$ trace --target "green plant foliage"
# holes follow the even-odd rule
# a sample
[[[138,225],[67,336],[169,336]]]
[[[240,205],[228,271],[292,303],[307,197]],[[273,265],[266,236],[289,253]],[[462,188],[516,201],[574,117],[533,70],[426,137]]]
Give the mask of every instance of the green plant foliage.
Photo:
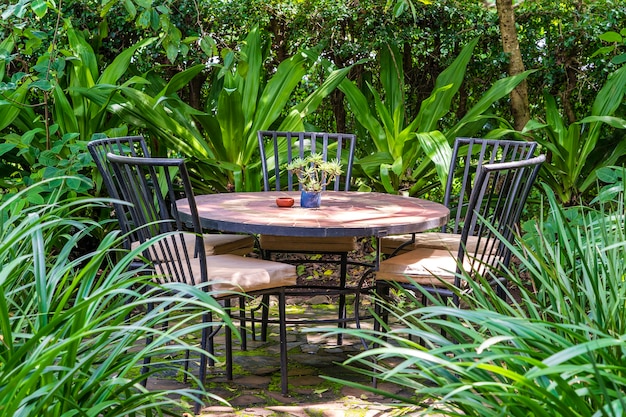
[[[626,52],[622,52],[626,49],[626,28],[622,28],[620,32],[610,31],[600,35],[600,39],[605,42],[610,43],[610,45],[602,47],[593,54],[592,57],[602,54],[607,55],[613,55],[611,62],[616,65],[621,65],[626,63]]]
[[[440,125],[442,119],[449,116],[453,100],[463,83],[466,68],[479,39],[475,39],[464,47],[453,63],[438,76],[432,94],[421,103],[419,112],[413,118],[409,118],[407,110],[402,59],[399,49],[389,44],[380,51],[380,80],[383,92],[376,91],[372,85],[368,85],[372,100],[353,83],[347,80],[340,85],[340,89],[344,92],[356,119],[367,130],[374,144],[373,152],[358,162],[367,177],[380,189],[390,193],[396,193],[409,184],[409,195],[423,194],[438,178],[445,185],[451,152],[450,144],[456,137],[476,135],[490,119],[506,123],[494,115],[488,114],[492,105],[509,94],[511,90],[528,76],[530,72],[499,80],[477,100],[474,106],[454,125],[446,129]],[[497,130],[486,136],[495,137],[502,135]]]
[[[77,415],[121,416],[181,415],[187,401],[199,401],[204,393],[202,388],[147,391],[142,384],[157,368],[141,374],[144,360],[150,358],[160,369],[183,368],[175,355],[188,350],[195,354],[208,354],[185,342],[188,335],[202,330],[200,317],[207,312],[229,319],[211,294],[185,285],[156,285],[147,271],[129,269],[130,263],[140,255],[142,248],[126,253],[119,250],[122,237],[117,233],[107,234],[92,253],[82,252],[78,242],[102,226],[78,216],[85,206],[104,206],[108,201],[88,199],[55,200],[44,206],[27,206],[23,197],[42,185],[38,184],[20,192],[0,205],[2,220],[0,231],[0,331],[0,414],[4,416],[54,416]],[[193,374],[189,374],[197,386],[201,386]],[[183,399],[174,401],[174,394]],[[67,194],[60,190],[56,196]]]
[[[580,207],[562,208],[557,197],[545,186],[549,208],[547,217],[526,224],[524,239],[512,247],[520,266],[516,270],[505,271],[515,291],[507,291],[508,300],[499,299],[495,290],[479,277],[476,281],[469,280],[472,291],[459,293],[462,308],[453,307],[425,293],[431,306],[421,307],[421,294],[398,290],[410,307],[401,310],[394,304],[384,304],[394,323],[388,332],[378,333],[369,330],[352,330],[347,333],[360,336],[378,345],[345,362],[355,370],[408,388],[416,394],[410,397],[381,392],[404,403],[419,406],[419,415],[482,416],[622,416],[626,408],[626,369],[624,365],[626,334],[625,235],[623,224],[626,217],[623,188],[613,202],[593,209]],[[380,392],[364,384],[363,389]]]
[[[68,175],[86,178],[95,167],[86,151],[86,142],[96,135],[122,136],[128,132],[128,127],[108,112],[105,104],[97,104],[80,94],[80,90],[98,85],[114,86],[121,83],[136,52],[155,39],[148,39],[121,52],[116,59],[104,68],[99,61],[98,57],[81,32],[77,31],[68,23],[64,28],[68,41],[68,48],[60,51],[53,49],[39,58],[39,62],[30,74],[14,74],[9,78],[3,71],[1,89],[5,100],[0,100],[0,137],[2,144],[0,151],[0,185],[8,195],[40,180]],[[65,182],[64,190],[68,192],[70,197],[87,194],[93,188],[89,182],[74,179]],[[41,204],[59,185],[54,182],[46,182],[47,187],[41,186],[28,198],[34,203]],[[4,68],[13,61],[12,52],[16,45],[11,36],[1,43],[0,49],[9,52],[0,58],[0,65]]]
[[[341,163],[335,159],[330,161],[324,161],[322,154],[317,153],[313,153],[304,158],[296,158],[289,164],[285,167],[288,171],[292,171],[296,174],[298,181],[303,187],[304,191],[320,192],[325,186],[329,184],[338,176],[342,173]]]
[[[121,119],[140,127],[161,140],[172,150],[190,159],[195,189],[200,192],[233,190],[259,190],[261,185],[259,164],[257,131],[275,127],[279,130],[294,131],[304,130],[304,118],[318,107],[323,99],[343,80],[350,68],[339,69],[328,73],[325,81],[315,87],[311,93],[295,103],[291,101],[293,92],[302,82],[307,73],[306,64],[316,60],[318,51],[297,54],[280,63],[274,71],[265,71],[263,67],[267,50],[262,43],[260,30],[256,28],[248,34],[239,51],[229,50],[223,52],[224,62],[212,83],[205,112],[199,111],[182,102],[174,93],[205,67],[200,65],[182,72],[167,83],[155,80],[153,75],[145,75],[145,79],[150,79],[150,86],[166,86],[158,91],[154,89],[140,92],[133,88],[104,88],[100,86],[87,91],[80,91],[93,101],[108,106],[109,110]]]
[[[615,116],[622,105],[626,90],[626,66],[622,66],[609,77],[606,83],[598,93],[587,117],[573,123],[568,123],[566,118],[560,114],[556,100],[551,95],[546,95],[546,121],[531,120],[524,129],[524,133],[532,133],[534,138],[549,152],[550,161],[541,172],[541,177],[554,191],[562,203],[569,205],[578,203],[580,199],[595,183],[597,178],[596,173],[599,168],[614,165],[626,154],[626,145],[625,139],[626,119]]]

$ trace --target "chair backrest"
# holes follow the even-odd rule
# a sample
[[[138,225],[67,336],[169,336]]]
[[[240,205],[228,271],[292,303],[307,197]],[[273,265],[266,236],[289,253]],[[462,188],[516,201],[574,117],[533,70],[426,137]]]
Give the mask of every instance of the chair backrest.
[[[207,282],[207,262],[205,256],[197,256],[205,253],[202,231],[191,185],[184,160],[180,159],[137,157],[124,156],[108,153],[107,158],[113,169],[115,185],[120,192],[119,199],[130,204],[120,206],[124,213],[123,218],[129,222],[125,227],[135,227],[135,233],[139,242],[143,243],[156,237],[162,237],[158,242],[148,247],[143,254],[154,266],[156,271],[164,281],[185,282],[194,285]],[[189,237],[190,233],[185,233],[188,222],[184,222],[179,215],[175,202],[182,198],[188,198],[191,212],[191,223],[195,237],[195,252],[190,254],[184,237]],[[191,259],[198,257],[200,271],[193,269]]]
[[[473,188],[468,202],[467,217],[461,232],[461,244],[459,249],[458,258],[461,263],[466,256],[473,265],[509,266],[511,252],[506,242],[513,241],[515,226],[519,220],[542,163],[546,160],[544,154],[533,158],[519,161],[484,164],[479,168]],[[467,245],[468,236],[477,236],[477,241],[472,245]],[[465,250],[471,246],[471,252]]]
[[[150,152],[143,136],[127,136],[123,137],[98,139],[89,142],[87,146],[90,153],[103,180],[103,183],[110,197],[117,198],[119,193],[112,178],[114,174],[112,168],[108,162],[106,156],[109,153],[120,155],[146,157],[151,157]]]
[[[150,157],[150,152],[144,139],[143,136],[127,136],[123,137],[98,139],[89,142],[87,147],[91,155],[102,178],[105,187],[109,196],[116,199],[120,199],[120,191],[114,179],[114,174],[113,169],[106,156],[109,153],[120,155],[139,157]],[[119,217],[123,215],[124,211],[119,205],[114,204],[114,211],[118,219],[122,232],[129,237],[125,242],[127,249],[131,247],[129,243],[138,239],[132,234],[133,228],[127,228],[128,220]]]
[[[318,153],[322,155],[324,161],[331,161],[335,159],[341,162],[343,174],[335,179],[328,187],[336,191],[349,191],[354,157],[356,138],[354,134],[314,132],[296,132],[258,131],[258,137],[262,169],[264,191],[283,190],[291,191],[295,189],[300,189],[297,179],[293,173],[286,170],[285,166],[296,158],[303,158],[312,153]],[[294,188],[297,183],[298,188]]]
[[[473,138],[457,138],[454,143],[452,157],[445,190],[444,203],[450,210],[451,222],[442,228],[442,232],[460,233],[464,225],[469,199],[475,183],[477,174],[482,166],[486,164],[500,163],[527,160],[533,157],[537,146],[537,142],[506,140],[500,140]]]

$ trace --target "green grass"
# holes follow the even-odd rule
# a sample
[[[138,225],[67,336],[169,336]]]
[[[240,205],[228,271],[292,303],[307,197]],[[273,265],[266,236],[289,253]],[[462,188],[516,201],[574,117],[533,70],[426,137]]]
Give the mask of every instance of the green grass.
[[[483,281],[468,278],[472,291],[460,295],[463,308],[456,308],[432,299],[428,306],[422,306],[418,298],[407,292],[401,293],[407,302],[402,309],[395,305],[384,305],[396,325],[383,334],[365,330],[347,330],[349,334],[366,338],[380,346],[365,351],[346,361],[345,366],[358,372],[409,388],[414,394],[410,396],[387,395],[403,404],[421,407],[420,415],[481,416],[623,416],[626,409],[626,265],[624,189],[614,201],[594,207],[561,208],[551,190],[545,189],[548,196],[547,216],[526,225],[524,240],[512,248],[520,263],[520,267],[507,271],[511,284],[521,290],[517,298],[504,301]],[[376,390],[368,385],[358,385],[362,389]]]
[[[106,417],[126,416],[178,415],[208,394],[194,375],[189,374],[194,386],[188,389],[147,391],[141,383],[155,371],[153,367],[146,373],[139,372],[146,358],[163,368],[180,369],[181,361],[169,359],[188,349],[197,357],[208,354],[187,341],[189,336],[212,324],[203,324],[199,317],[210,310],[216,319],[225,319],[224,312],[212,296],[201,289],[177,284],[155,285],[150,275],[129,271],[129,265],[141,252],[143,246],[128,254],[120,251],[122,237],[117,233],[106,234],[94,251],[81,254],[83,238],[100,233],[101,225],[79,215],[91,208],[105,208],[109,202],[95,199],[51,200],[41,206],[30,206],[25,197],[33,189],[27,189],[1,202],[0,253],[0,329],[3,338],[0,347],[0,416],[51,416],[90,415]],[[148,337],[154,338],[149,344],[144,343]]]

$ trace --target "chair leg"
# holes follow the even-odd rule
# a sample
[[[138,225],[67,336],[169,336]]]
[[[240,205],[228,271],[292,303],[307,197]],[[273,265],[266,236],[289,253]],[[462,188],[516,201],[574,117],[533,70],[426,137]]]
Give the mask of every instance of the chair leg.
[[[261,333],[260,337],[263,342],[267,342],[268,332],[269,309],[270,299],[270,295],[266,294],[262,296],[261,304],[262,303],[261,327]]]
[[[212,339],[209,335],[211,330],[206,327],[202,329],[201,339],[202,349],[212,354],[210,345],[212,344]],[[208,359],[206,354],[202,354],[200,360],[199,379],[201,384],[204,384],[206,380],[207,369],[208,363],[207,365]],[[206,324],[210,319],[208,318],[208,314],[204,314],[203,320]],[[188,371],[188,359],[185,365],[185,370]],[[185,373],[185,379],[186,377],[186,371]]]
[[[388,300],[390,291],[389,284],[384,282],[376,281],[375,284],[375,290],[374,305],[375,317],[373,325],[374,332],[384,331],[388,325],[388,314],[386,309],[381,304],[382,300]],[[372,386],[377,389],[377,379],[374,375],[372,378]],[[377,348],[379,344],[373,344],[371,348]],[[384,341],[387,338],[383,338]],[[375,357],[373,360],[376,361]]]
[[[241,341],[241,350],[246,351],[247,349],[247,324],[245,312],[246,300],[244,296],[239,296],[239,321]]]
[[[226,369],[226,376],[227,380],[232,381],[233,379],[233,360],[232,337],[232,332],[230,327],[225,325],[224,327],[225,333],[225,347]],[[231,305],[231,299],[226,299],[224,303],[226,312],[230,316],[232,316]]]
[[[338,317],[339,321],[338,324],[338,328],[343,329],[347,327],[346,319],[347,315],[346,306],[346,297],[344,291],[346,287],[347,275],[347,268],[348,258],[347,253],[342,253],[340,263],[340,287],[341,291],[339,296]],[[343,333],[341,332],[337,334],[337,345],[342,345],[343,339]]]
[[[381,327],[385,327],[388,325],[389,317],[387,310],[382,306],[379,300],[389,300],[390,288],[389,284],[380,281],[376,281],[376,295],[374,309],[376,317],[377,317],[374,322],[374,331],[380,331]],[[379,319],[379,317],[382,322],[385,326],[381,326]]]
[[[261,301],[261,341],[267,342],[268,332],[269,310],[270,298],[270,294],[263,294]],[[261,250],[262,259],[267,260],[271,260],[271,251],[267,250]]]
[[[143,361],[143,365],[140,371],[142,375],[148,372],[148,368],[150,364],[151,360],[151,356],[146,356]],[[148,346],[152,343],[153,339],[153,338],[152,334],[146,338],[146,346]],[[148,303],[147,308],[147,312],[149,313],[154,307],[153,303]],[[142,384],[145,388],[147,385],[147,378],[146,378],[142,381]]]
[[[201,349],[209,353],[211,357],[207,358],[204,354],[201,358],[200,375],[201,382],[204,382],[203,371],[206,376],[206,366],[214,366],[215,362],[213,357],[215,352],[214,347],[214,341],[212,335],[212,329],[206,328],[206,327],[202,329],[201,336]],[[190,351],[186,349],[185,356],[185,360],[183,382],[187,384],[187,373],[189,369],[190,359]],[[203,322],[205,325],[212,322],[212,313],[208,312],[203,315]]]
[[[286,319],[286,308],[285,293],[284,289],[281,289],[278,295],[279,301],[278,300],[279,318],[279,330],[280,352],[281,383],[281,392],[284,396],[288,395],[288,369],[287,342]]]

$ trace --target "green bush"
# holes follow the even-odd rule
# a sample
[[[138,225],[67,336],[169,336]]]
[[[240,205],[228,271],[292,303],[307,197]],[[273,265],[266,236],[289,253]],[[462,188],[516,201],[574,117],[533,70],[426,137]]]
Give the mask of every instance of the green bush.
[[[23,196],[36,190],[30,187],[0,204],[1,219],[0,234],[0,416],[129,416],[181,414],[189,401],[199,401],[205,393],[199,381],[195,380],[197,388],[147,391],[141,383],[158,369],[183,369],[176,355],[187,350],[206,355],[204,351],[185,342],[188,335],[201,329],[201,315],[208,312],[223,316],[223,311],[210,294],[201,289],[182,285],[156,285],[145,271],[129,271],[129,265],[141,252],[141,247],[130,253],[118,252],[122,237],[116,233],[107,234],[92,253],[76,256],[77,242],[100,227],[97,223],[76,217],[85,207],[106,205],[107,201],[90,199],[56,200],[45,206],[27,206]],[[140,373],[146,358],[156,365],[148,372]]]
[[[526,224],[527,231],[519,245],[512,247],[520,265],[508,272],[510,283],[507,301],[497,297],[496,291],[478,280],[471,283],[472,291],[459,294],[463,308],[452,307],[431,297],[429,306],[420,306],[421,293],[400,292],[408,301],[409,309],[385,304],[395,323],[387,333],[377,333],[370,330],[349,331],[379,345],[348,360],[345,365],[382,380],[396,383],[413,390],[414,396],[396,396],[399,400],[425,414],[476,416],[622,416],[626,410],[626,350],[626,251],[624,191],[623,186],[612,202],[593,208],[561,208],[554,194],[546,187],[549,212],[546,218]]]

